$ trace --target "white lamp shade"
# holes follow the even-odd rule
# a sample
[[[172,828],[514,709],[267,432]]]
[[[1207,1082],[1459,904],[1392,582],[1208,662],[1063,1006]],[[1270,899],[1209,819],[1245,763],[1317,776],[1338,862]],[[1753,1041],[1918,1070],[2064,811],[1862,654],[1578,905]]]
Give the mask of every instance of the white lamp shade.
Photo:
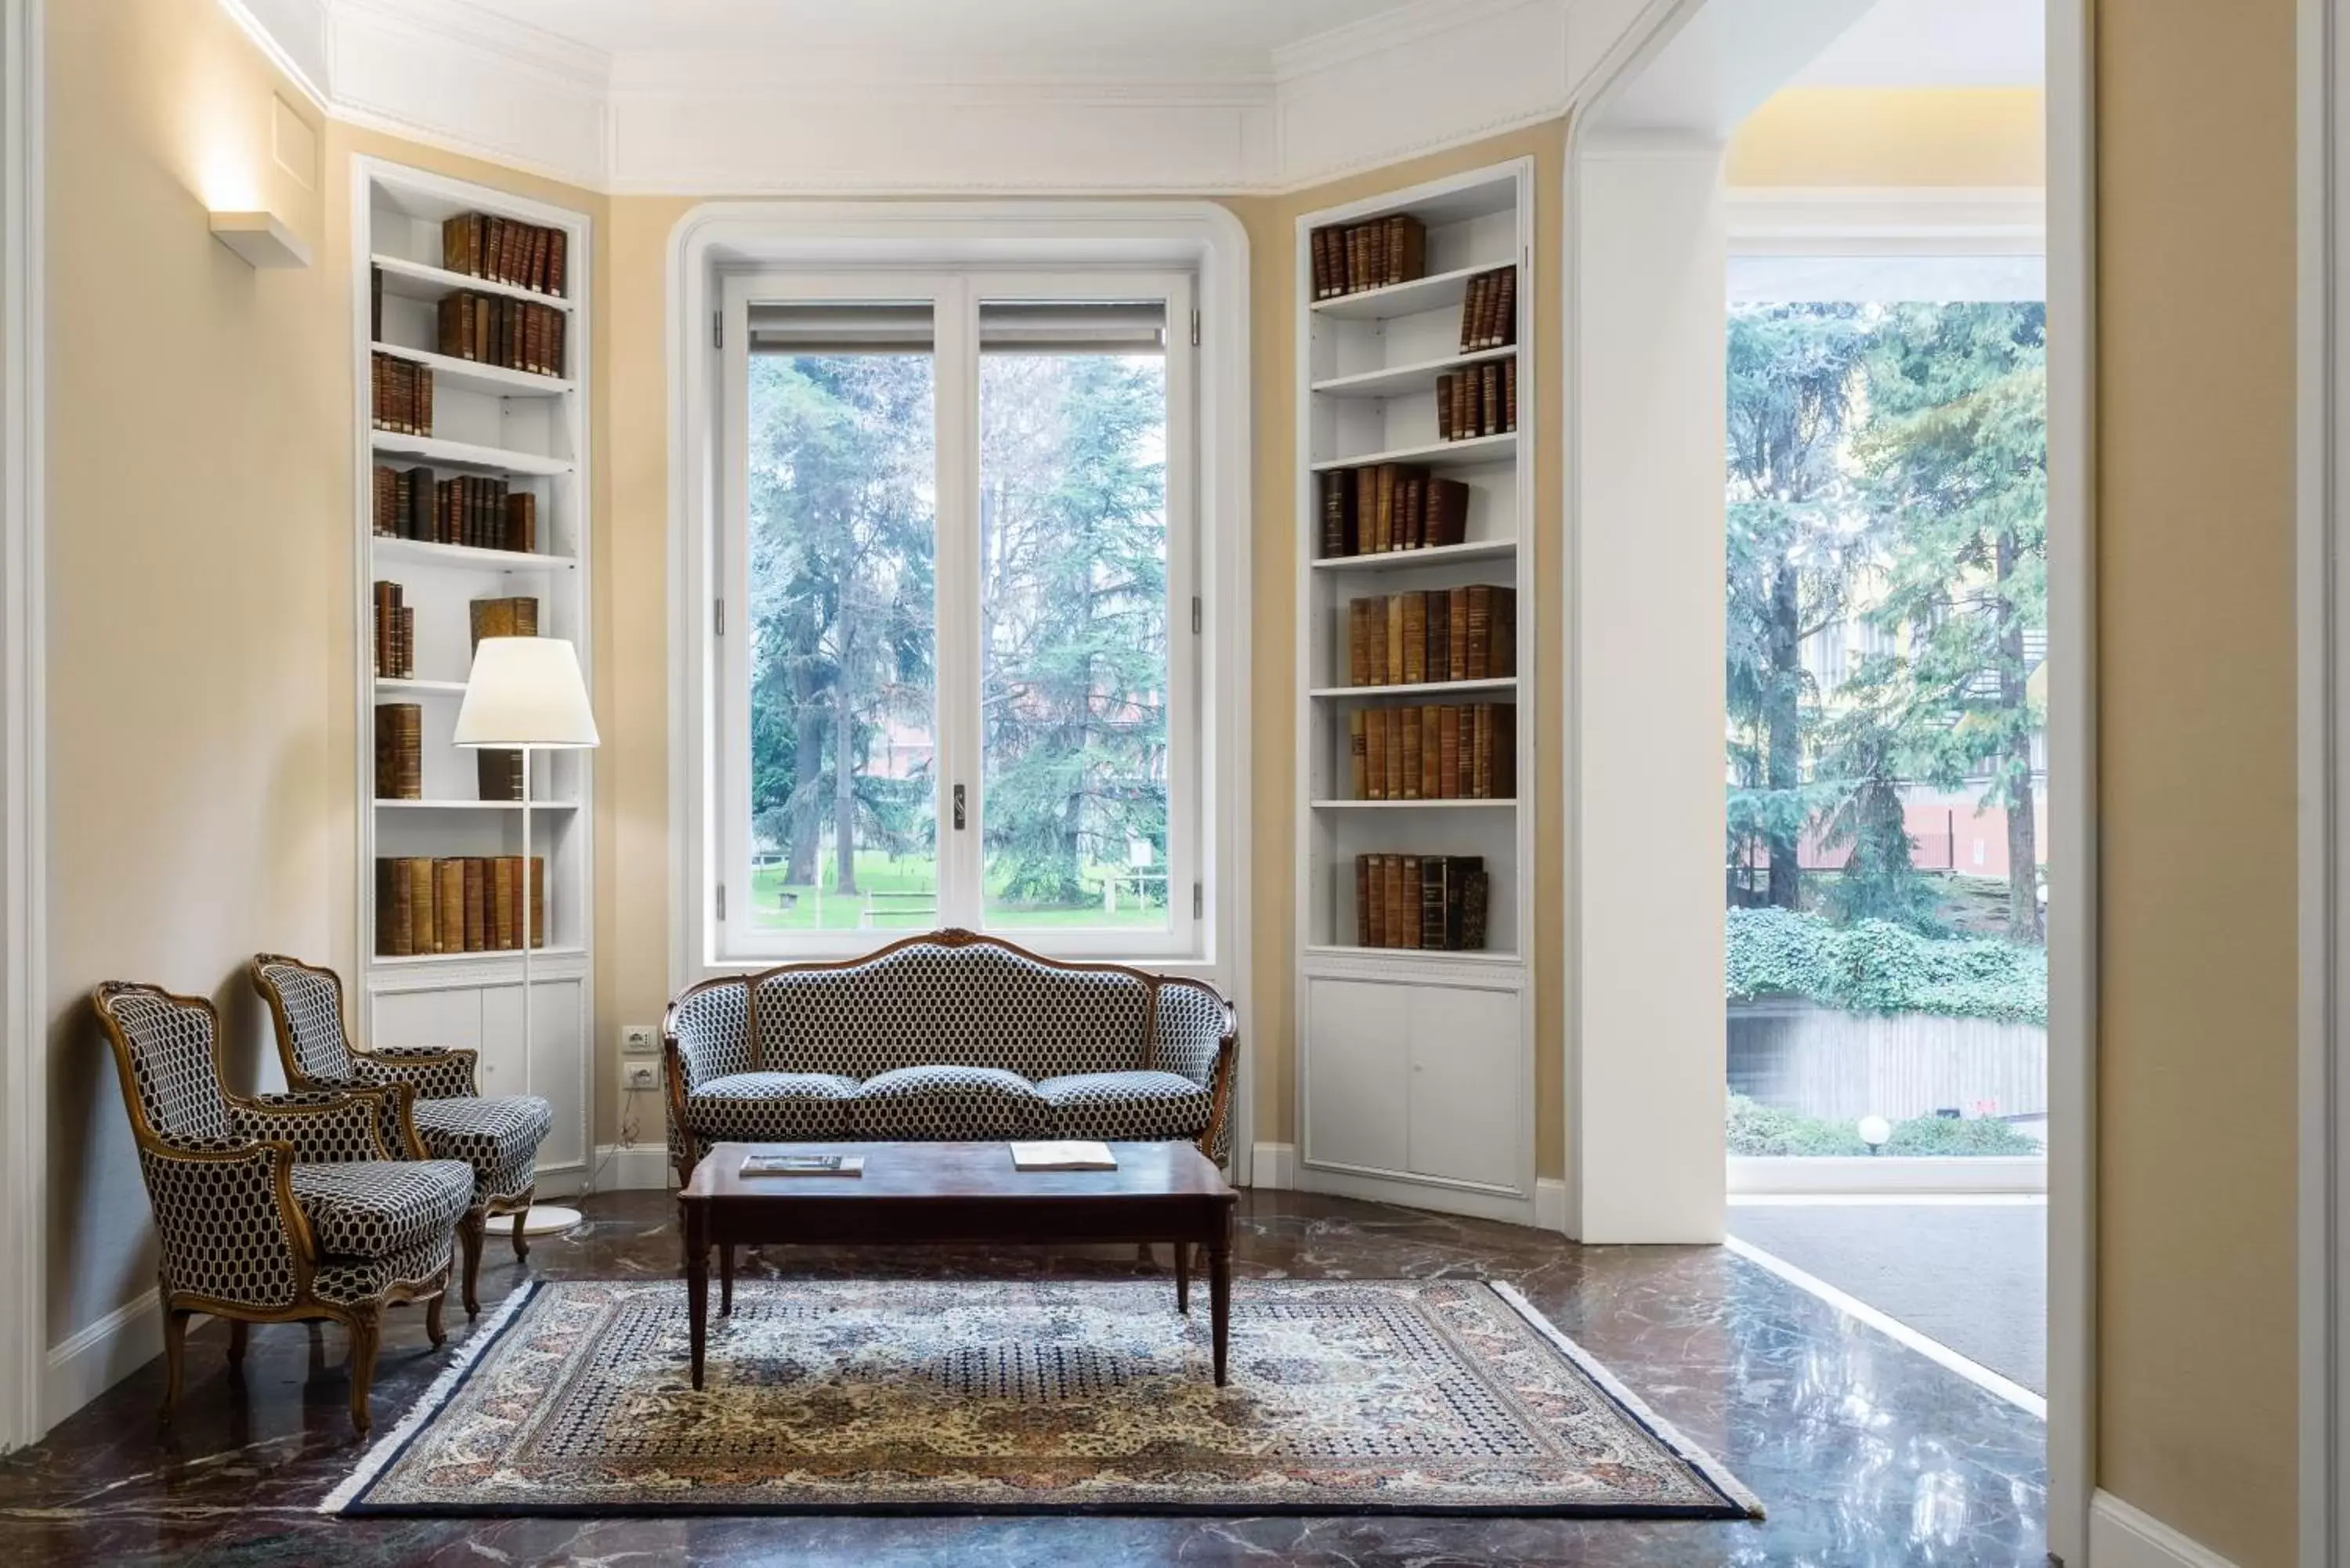
[[[574,647],[568,640],[549,637],[486,638],[478,645],[452,737],[459,747],[498,749],[596,747],[600,742]]]

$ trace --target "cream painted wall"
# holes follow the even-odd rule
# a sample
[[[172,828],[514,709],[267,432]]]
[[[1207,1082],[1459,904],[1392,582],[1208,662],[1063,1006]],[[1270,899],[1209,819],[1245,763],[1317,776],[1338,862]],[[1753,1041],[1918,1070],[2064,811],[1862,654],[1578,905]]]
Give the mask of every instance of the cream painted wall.
[[[2045,183],[2044,94],[2029,88],[1814,88],[1783,89],[1741,125],[1729,147],[1726,181],[1731,186],[1887,186],[2036,187]]]
[[[2098,1282],[2100,1485],[2247,1568],[2281,1568],[2294,1558],[2295,1260],[2294,286],[2294,0],[2133,0],[2097,7],[2099,609],[2101,889]]]

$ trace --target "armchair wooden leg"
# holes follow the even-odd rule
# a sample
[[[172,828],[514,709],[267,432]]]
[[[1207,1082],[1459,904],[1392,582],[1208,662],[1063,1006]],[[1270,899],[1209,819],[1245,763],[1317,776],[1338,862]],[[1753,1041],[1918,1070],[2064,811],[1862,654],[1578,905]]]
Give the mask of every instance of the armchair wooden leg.
[[[228,1325],[228,1360],[233,1367],[241,1367],[245,1359],[248,1345],[250,1324],[243,1319],[230,1319]]]
[[[445,1344],[447,1336],[442,1321],[443,1309],[447,1294],[445,1287],[434,1294],[428,1303],[425,1318],[425,1326],[431,1345],[436,1348]]]
[[[528,1214],[527,1207],[514,1213],[512,1231],[512,1243],[516,1260],[527,1260],[529,1248],[525,1228]]]
[[[350,1381],[350,1410],[354,1426],[362,1435],[370,1428],[369,1393],[381,1328],[380,1307],[364,1308],[351,1322]]]
[[[174,1414],[182,1388],[186,1338],[190,1312],[167,1308],[163,1315],[166,1382],[161,1410],[162,1418],[169,1420]]]
[[[460,1219],[457,1229],[463,1252],[463,1301],[469,1317],[477,1316],[480,1309],[477,1293],[478,1272],[484,1244],[485,1219],[481,1208],[475,1207],[468,1210]]]

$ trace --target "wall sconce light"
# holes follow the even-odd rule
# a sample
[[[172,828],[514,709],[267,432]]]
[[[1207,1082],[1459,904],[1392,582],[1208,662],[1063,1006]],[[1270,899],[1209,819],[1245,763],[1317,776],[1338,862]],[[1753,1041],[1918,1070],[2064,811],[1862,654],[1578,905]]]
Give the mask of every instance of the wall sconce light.
[[[209,213],[212,235],[252,266],[258,268],[307,267],[313,259],[308,246],[273,214],[265,211],[216,211]]]

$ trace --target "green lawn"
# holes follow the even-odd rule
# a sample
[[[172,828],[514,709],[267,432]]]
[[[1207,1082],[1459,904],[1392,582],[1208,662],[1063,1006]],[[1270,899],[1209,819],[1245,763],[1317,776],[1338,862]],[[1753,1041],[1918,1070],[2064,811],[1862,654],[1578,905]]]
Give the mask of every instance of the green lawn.
[[[824,888],[785,884],[780,866],[755,870],[753,878],[753,913],[759,929],[775,930],[922,930],[940,925],[935,901],[906,896],[936,891],[936,864],[928,858],[892,857],[880,851],[860,851],[857,857],[858,893],[844,898],[831,890],[831,861],[827,856],[820,868]],[[1131,903],[1126,888],[1114,915],[1098,904],[1065,907],[1009,906],[991,893],[985,903],[989,927],[1008,929],[1054,928],[1164,929],[1168,918],[1165,907]],[[868,919],[868,892],[879,895]]]

